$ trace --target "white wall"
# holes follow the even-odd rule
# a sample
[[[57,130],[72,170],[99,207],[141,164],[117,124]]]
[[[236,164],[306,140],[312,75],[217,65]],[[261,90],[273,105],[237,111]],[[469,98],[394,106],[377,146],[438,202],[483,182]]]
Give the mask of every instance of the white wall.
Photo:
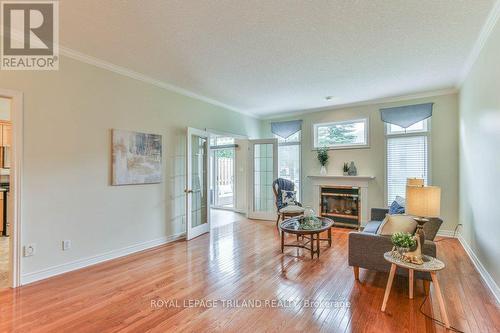
[[[463,225],[461,235],[466,247],[471,251],[472,255],[488,283],[498,299],[500,299],[499,285],[500,281],[500,202],[497,195],[500,184],[500,22],[497,22],[481,52],[462,86],[460,93],[460,221]]]
[[[432,185],[442,186],[442,198],[441,215],[444,221],[440,231],[453,231],[458,222],[458,104],[457,93],[439,96],[401,101],[396,103],[383,103],[329,110],[264,121],[262,132],[264,137],[271,137],[270,122],[291,119],[303,119],[302,144],[302,166],[303,202],[308,205],[312,204],[315,194],[308,175],[318,175],[320,166],[316,156],[316,151],[312,149],[312,125],[316,123],[365,118],[369,118],[370,126],[370,147],[362,149],[329,150],[328,174],[341,175],[344,162],[354,161],[360,175],[377,177],[369,185],[368,207],[385,207],[385,150],[386,152],[384,125],[380,118],[379,108],[430,102],[434,103],[431,129],[431,151],[430,166]]]
[[[26,275],[141,243],[183,233],[185,163],[185,127],[208,128],[253,137],[259,136],[260,123],[255,119],[89,65],[64,57],[62,57],[59,71],[1,71],[0,88],[24,92],[24,169],[22,223],[22,244],[36,243],[37,253],[32,257],[22,258],[22,274]],[[163,164],[164,180],[161,184],[126,186],[110,186],[111,150],[111,128],[157,133],[163,135]],[[61,251],[61,240],[71,239],[74,247],[69,251]]]

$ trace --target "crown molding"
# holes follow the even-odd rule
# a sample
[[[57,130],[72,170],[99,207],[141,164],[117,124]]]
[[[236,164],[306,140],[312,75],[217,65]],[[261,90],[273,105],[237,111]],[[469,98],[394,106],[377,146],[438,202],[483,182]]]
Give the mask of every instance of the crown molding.
[[[408,100],[432,97],[453,94],[457,93],[458,89],[454,87],[448,88],[411,94],[393,96],[374,99],[350,103],[335,105],[319,108],[310,109],[293,111],[284,113],[279,113],[266,116],[261,119],[268,120],[277,119],[287,117],[294,117],[306,114],[319,112],[330,111],[361,106],[365,106],[369,105],[390,103]]]
[[[482,50],[490,36],[494,28],[500,17],[500,0],[497,0],[494,5],[487,18],[473,47],[468,57],[460,74],[456,87],[460,88],[464,82],[473,66],[477,60]]]
[[[96,67],[110,71],[120,75],[144,82],[169,91],[177,93],[181,95],[199,100],[235,112],[258,119],[260,119],[255,115],[244,111],[218,101],[195,93],[168,83],[158,80],[138,72],[132,70],[103,60],[60,45],[59,48],[60,55],[85,63],[92,65]]]

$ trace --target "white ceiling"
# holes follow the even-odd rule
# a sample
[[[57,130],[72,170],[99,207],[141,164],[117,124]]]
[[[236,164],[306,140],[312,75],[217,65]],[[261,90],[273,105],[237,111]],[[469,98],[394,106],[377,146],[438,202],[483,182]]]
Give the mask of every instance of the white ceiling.
[[[346,104],[387,97],[453,87],[456,83],[484,23],[495,0],[384,0],[276,1],[220,0],[204,1],[128,0],[96,0],[76,1],[60,0],[60,41],[63,46],[82,53],[140,73],[154,79],[226,105],[235,110],[259,116],[266,116],[292,111]],[[330,95],[336,97],[328,102],[324,98]]]

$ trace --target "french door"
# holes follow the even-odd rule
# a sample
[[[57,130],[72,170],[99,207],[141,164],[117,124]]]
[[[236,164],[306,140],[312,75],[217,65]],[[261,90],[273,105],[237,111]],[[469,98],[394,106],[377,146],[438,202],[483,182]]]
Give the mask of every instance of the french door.
[[[249,174],[250,194],[248,206],[248,217],[253,219],[276,220],[276,209],[275,200],[272,188],[272,183],[278,176],[278,143],[277,139],[263,139],[261,140],[249,140],[249,162],[250,170]]]
[[[209,136],[208,132],[192,128],[188,128],[187,133],[187,149],[186,164],[187,168],[186,173],[186,210],[187,232],[187,241],[202,234],[209,232],[210,226],[209,195],[209,159],[210,153]]]

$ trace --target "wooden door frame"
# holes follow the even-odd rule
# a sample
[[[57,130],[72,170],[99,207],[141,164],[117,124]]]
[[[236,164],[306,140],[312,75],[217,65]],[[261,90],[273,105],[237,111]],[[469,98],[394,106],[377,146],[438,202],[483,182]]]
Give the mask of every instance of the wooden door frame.
[[[12,144],[12,152],[10,178],[10,194],[11,202],[8,207],[9,211],[8,218],[10,221],[10,231],[9,229],[10,240],[9,267],[10,265],[9,277],[9,281],[12,288],[15,288],[21,285],[21,274],[22,270],[21,263],[22,243],[21,245],[22,225],[22,198],[23,172],[23,147],[24,127],[23,93],[19,91],[9,90],[0,88],[0,97],[11,99]]]

